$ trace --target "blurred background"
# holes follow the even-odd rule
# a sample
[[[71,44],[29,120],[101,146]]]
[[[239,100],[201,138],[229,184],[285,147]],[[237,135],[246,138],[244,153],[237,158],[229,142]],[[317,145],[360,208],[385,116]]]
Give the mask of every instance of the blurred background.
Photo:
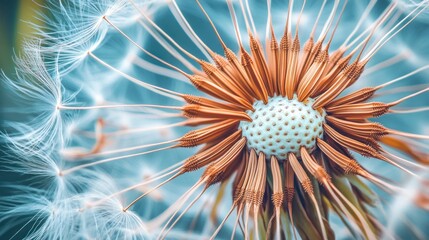
[[[7,75],[14,71],[13,57],[14,53],[18,54],[20,53],[22,44],[25,37],[32,35],[32,27],[26,22],[38,22],[35,13],[37,11],[43,11],[43,6],[44,0],[0,0],[1,5],[0,10],[0,69]],[[4,98],[5,94],[3,92],[4,88],[1,85],[0,92],[0,106],[2,110],[7,100]],[[2,123],[4,118],[3,116],[4,112],[0,111],[0,117]]]
[[[36,18],[35,12],[39,11],[43,11],[42,3],[44,3],[44,0],[0,0],[0,72],[3,71],[6,75],[11,76],[14,71],[14,65],[13,58],[14,54],[20,54],[23,41],[24,41],[25,37],[33,35],[33,31],[31,27],[28,23],[29,21],[41,23]],[[4,128],[5,111],[4,108],[10,100],[4,91],[3,81],[0,81],[0,132],[2,132]],[[4,190],[3,186],[12,179],[16,179],[16,173],[12,178],[12,174],[8,172],[2,171],[0,175],[0,196],[7,196],[10,192]],[[4,170],[2,162],[6,160],[3,143],[0,140],[0,170]],[[11,229],[10,234],[12,234],[17,229]]]
[[[0,70],[4,72],[6,75],[10,75],[14,70],[13,55],[21,53],[21,48],[23,41],[26,36],[31,36],[33,31],[31,27],[28,23],[30,21],[38,22],[35,13],[37,11],[43,11],[42,4],[45,0],[0,0],[1,5],[0,12]],[[8,100],[5,96],[3,82],[0,80],[0,129],[3,129],[4,114],[5,114],[3,110]]]
[[[39,23],[35,14],[38,11],[43,11],[42,4],[46,1],[42,0],[17,0],[13,1],[7,0],[0,0],[1,5],[0,12],[0,68],[7,72],[13,71],[13,64],[12,57],[14,53],[20,53],[22,43],[25,37],[32,35],[32,28],[28,23],[29,21]]]
[[[40,24],[35,13],[39,11],[43,11],[42,5],[46,0],[0,0],[0,72],[2,71],[9,76],[14,72],[14,65],[13,58],[14,54],[20,54],[22,45],[24,38],[33,35],[33,29],[28,22],[35,22]],[[5,115],[4,108],[7,104],[8,101],[7,96],[4,91],[3,81],[0,81],[0,132],[4,127],[4,123],[3,125]],[[4,179],[4,175],[0,173],[0,183]],[[3,160],[4,155],[0,153],[0,159]],[[4,149],[0,146],[0,152]]]

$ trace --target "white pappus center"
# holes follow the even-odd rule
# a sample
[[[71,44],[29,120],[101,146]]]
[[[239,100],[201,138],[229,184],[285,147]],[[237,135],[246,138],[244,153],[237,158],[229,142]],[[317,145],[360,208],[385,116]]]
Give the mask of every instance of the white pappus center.
[[[304,147],[310,152],[314,151],[316,144],[316,139],[322,137],[323,133],[323,125],[326,114],[323,110],[320,112],[312,108],[314,100],[310,98],[303,102],[298,101],[295,96],[291,101],[287,97],[277,96],[269,99],[267,105],[260,101],[256,101],[253,105],[255,111],[246,111],[252,120],[252,122],[242,121],[239,126],[242,130],[242,135],[247,138],[247,148],[253,149],[257,152],[263,152],[268,159],[273,156],[280,160],[286,159],[288,153],[294,153],[298,158],[300,155],[300,148]]]

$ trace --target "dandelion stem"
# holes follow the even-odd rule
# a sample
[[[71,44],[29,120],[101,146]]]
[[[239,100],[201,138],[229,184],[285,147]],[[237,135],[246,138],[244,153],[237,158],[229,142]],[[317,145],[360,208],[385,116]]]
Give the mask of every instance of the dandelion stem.
[[[311,32],[310,34],[310,38],[314,38],[316,30],[318,24],[323,11],[326,5],[327,1],[328,0],[324,0],[321,7],[320,8],[320,9],[317,16]]]
[[[426,169],[427,167],[424,166],[420,164],[416,163],[410,161],[400,157],[392,153],[388,152],[383,152],[386,154],[404,163],[405,164],[415,167],[416,167],[422,170]]]
[[[236,36],[237,41],[239,45],[239,47],[241,47],[243,46],[241,36],[239,27],[236,16],[234,8],[232,4],[231,0],[226,0],[229,11],[230,12],[231,20],[233,24]]]
[[[189,211],[189,210],[201,197],[206,190],[206,188],[204,188],[198,195],[195,199],[193,199],[191,203],[186,207],[176,219],[165,232],[164,235],[164,236],[168,235],[168,234],[171,230],[178,222],[183,216],[185,214]],[[163,237],[162,239],[164,239]]]
[[[207,19],[212,27],[219,41],[224,49],[228,48],[226,46],[226,45],[222,39],[216,27],[210,18],[208,14],[205,10],[203,6],[201,4],[199,0],[196,0],[197,3],[199,7],[204,14]]]
[[[138,197],[134,200],[126,207],[122,210],[125,212],[140,200],[144,197],[146,196],[157,189],[164,185],[178,176],[182,174],[181,172],[177,172],[177,173],[161,183],[156,186]],[[174,172],[179,169],[177,169],[172,172]]]
[[[180,209],[186,202],[197,189],[204,184],[205,180],[206,179],[200,179],[200,180],[184,193],[175,203],[171,205],[171,208],[176,208],[174,212],[172,214],[169,219],[160,232],[158,239],[162,237],[163,235],[170,223],[176,215],[177,213]],[[204,188],[202,192],[204,192],[205,189]],[[169,210],[170,209],[166,210],[169,211]],[[177,207],[176,205],[177,203]]]
[[[234,238],[236,231],[237,227],[239,224],[240,217],[238,216],[242,216],[242,207],[240,206],[238,210],[236,218],[233,229],[231,235],[231,240],[236,239]]]
[[[151,147],[168,144],[171,143],[177,142],[179,139],[175,139],[173,140],[172,140],[156,143],[142,145],[131,147],[119,149],[112,150],[108,151],[100,152],[92,154],[86,155],[85,158],[92,158],[101,156],[114,154],[121,153],[125,152],[138,150]]]
[[[255,34],[257,34],[257,30],[255,26],[254,19],[249,5],[249,1],[247,0],[245,0],[246,10],[247,10],[251,25],[253,30]]]
[[[425,65],[425,66],[419,68],[409,73],[397,78],[380,85],[374,88],[379,89],[380,89],[392,84],[393,84],[409,77],[426,70],[429,69],[429,65]]]
[[[179,96],[182,96],[182,94],[166,89],[153,85],[147,83],[133,77],[113,67],[102,60],[95,55],[91,52],[88,52],[89,57],[90,56],[98,62],[114,72],[116,72],[128,80],[149,90],[161,95],[180,101],[185,101]]]
[[[133,40],[120,29],[115,25],[105,16],[103,19],[117,31],[124,37],[134,45],[142,51],[149,56],[171,68],[181,73],[186,76],[186,74],[184,71],[177,67],[165,61],[151,53],[142,47]]]
[[[318,41],[323,41],[326,37],[334,19],[336,12],[338,8],[339,2],[339,0],[335,0],[335,2],[332,9],[330,14],[326,22],[325,23],[324,27],[323,27],[319,37]]]
[[[227,214],[217,228],[211,236],[210,239],[211,240],[215,239],[215,238],[219,232],[222,228],[226,221],[228,219],[235,207],[235,205],[233,204]]]
[[[389,104],[392,106],[394,106],[403,102],[411,98],[419,95],[428,91],[429,91],[429,87],[427,88],[426,88],[415,93],[409,95],[398,100],[391,103]]]
[[[181,110],[181,107],[169,106],[161,105],[141,104],[119,104],[117,105],[108,105],[88,106],[69,106],[59,105],[57,108],[61,110],[92,110],[101,109],[120,108],[160,108],[176,110]]]
[[[429,111],[429,107],[419,107],[421,108],[416,108],[400,109],[393,109],[389,111],[390,113],[401,114],[417,113],[427,111]]]
[[[424,0],[412,11],[398,23],[387,32],[377,43],[372,49],[363,59],[368,59],[372,58],[373,55],[377,53],[379,49],[380,49],[392,38],[406,27],[428,7],[429,7],[426,0]],[[423,8],[414,15],[416,16],[411,17],[420,7],[421,8],[422,7]],[[402,27],[401,24],[405,22],[405,23]],[[408,20],[410,16],[411,18],[412,19]]]
[[[177,51],[167,42],[151,29],[149,27],[143,20],[139,19],[138,22],[157,42],[174,57],[178,60],[189,70],[196,73],[197,69],[192,64]]]
[[[186,121],[182,121],[175,123],[164,125],[150,127],[134,128],[122,130],[117,131],[113,132],[104,133],[104,135],[109,137],[122,135],[129,134],[139,133],[144,132],[157,130],[164,129],[168,129],[179,126],[183,126],[187,124],[188,121],[184,120]]]
[[[271,0],[267,0],[267,18],[266,23],[265,38],[266,42],[270,42],[269,41],[270,32],[272,28],[272,22],[271,5]]]
[[[168,68],[156,65],[140,57],[136,56],[132,61],[139,67],[160,75],[165,76],[169,78],[176,79],[179,81],[189,84],[191,84],[188,78],[185,77],[181,74],[175,71]]]
[[[84,164],[74,167],[61,171],[60,175],[64,176],[74,172],[88,167],[95,166],[97,165],[124,159],[133,157],[140,156],[148,154],[165,150],[170,149],[175,147],[173,146],[169,146],[167,147],[161,148],[148,151],[139,153],[132,154],[121,156],[109,158],[85,164]]]
[[[246,10],[243,4],[243,0],[240,0],[239,2],[241,11],[242,11],[243,16],[246,27],[247,32],[250,34],[252,33],[251,27],[248,19],[248,13],[250,12],[246,12]]]
[[[135,189],[149,184],[163,178],[172,174],[178,171],[178,167],[185,161],[181,161],[181,162],[175,164],[159,172],[154,176],[140,183],[136,184],[133,185],[114,193],[108,196],[93,203],[87,205],[86,207],[87,209],[98,205],[114,197]],[[174,169],[171,171],[169,170]]]
[[[398,135],[405,137],[420,139],[422,139],[429,140],[429,136],[428,136],[417,134],[408,133],[395,130],[390,129],[390,130],[387,131],[391,134]]]
[[[137,6],[133,0],[129,0],[133,5],[146,20],[158,31],[166,38],[175,46],[185,54],[192,59],[196,61],[198,61],[198,58],[197,58],[193,55],[184,49],[175,41],[156,24],[140,9]]]
[[[169,6],[170,9],[176,19],[176,20],[185,32],[191,39],[194,43],[205,56],[208,61],[209,59],[212,64],[214,62],[213,61],[211,57],[208,52],[208,51],[212,51],[211,50],[199,37],[195,32],[186,19],[178,6],[175,0],[171,0]]]
[[[370,26],[363,31],[350,43],[344,44],[342,45],[347,49],[351,47],[361,40],[366,34],[374,29],[378,24],[383,22],[392,14],[394,7],[394,3],[393,3],[389,5],[377,19],[373,22],[372,22]]]
[[[371,67],[367,68],[361,76],[366,76],[371,74],[372,73],[380,71],[382,69],[393,65],[407,59],[408,55],[407,53],[401,53],[394,56],[375,65]]]
[[[399,93],[408,92],[412,91],[413,92],[420,90],[424,88],[429,87],[429,84],[419,84],[417,85],[407,85],[382,91],[377,94],[374,94],[373,97],[387,96]],[[376,88],[377,90],[377,87]]]
[[[367,17],[371,11],[375,4],[377,0],[371,0],[370,3],[368,3],[364,11],[360,17],[358,22],[355,26],[353,30],[349,35],[348,37],[344,42],[342,46],[344,47],[348,45],[348,43],[351,39],[356,33],[360,27],[367,19]]]

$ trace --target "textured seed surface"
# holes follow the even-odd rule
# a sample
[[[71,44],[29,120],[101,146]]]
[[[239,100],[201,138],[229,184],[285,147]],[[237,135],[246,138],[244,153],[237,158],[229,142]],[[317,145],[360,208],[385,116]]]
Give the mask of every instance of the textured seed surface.
[[[251,122],[244,121],[240,122],[240,126],[243,136],[247,138],[247,147],[255,149],[258,152],[263,152],[267,157],[274,156],[280,159],[285,159],[288,153],[294,153],[300,157],[299,149],[303,146],[311,152],[315,149],[317,137],[322,137],[323,133],[322,123],[326,114],[313,109],[312,106],[314,100],[309,98],[304,102],[299,102],[295,97],[290,100],[287,97],[277,96],[269,99],[266,105],[261,101],[257,101],[253,104],[255,111],[246,111],[252,120]]]

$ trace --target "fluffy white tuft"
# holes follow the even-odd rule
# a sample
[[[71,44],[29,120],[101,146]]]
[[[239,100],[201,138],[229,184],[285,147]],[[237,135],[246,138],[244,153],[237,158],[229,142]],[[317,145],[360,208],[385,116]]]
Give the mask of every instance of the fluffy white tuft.
[[[2,138],[10,145],[12,150],[18,151],[25,155],[25,153],[41,152],[48,153],[53,151],[64,144],[63,131],[64,126],[67,120],[72,115],[66,115],[59,111],[58,106],[68,102],[73,96],[66,97],[64,89],[57,69],[50,71],[47,69],[43,58],[40,53],[40,49],[37,43],[27,43],[27,46],[31,46],[32,51],[28,51],[22,56],[16,59],[16,77],[12,79],[2,74],[2,80],[8,92],[14,100],[13,104],[8,105],[6,111],[9,116],[19,118],[18,122],[13,120],[6,122],[6,131],[2,134]]]

